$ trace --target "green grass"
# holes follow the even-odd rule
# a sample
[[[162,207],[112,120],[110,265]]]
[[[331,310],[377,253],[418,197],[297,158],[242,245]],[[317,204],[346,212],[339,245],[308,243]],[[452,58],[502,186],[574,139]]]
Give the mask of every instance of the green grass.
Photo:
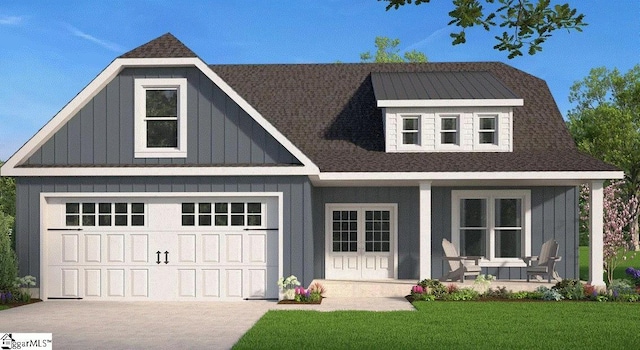
[[[630,266],[632,266],[635,268],[640,268],[640,252],[637,252],[633,258],[633,253],[627,253],[627,260],[620,263],[618,267],[614,271],[614,279],[627,279],[630,277],[625,273],[625,269]],[[589,272],[589,247],[581,246],[579,248],[579,255],[580,277],[581,280],[589,280],[588,276]],[[604,274],[604,278],[605,282],[607,281],[606,274]]]
[[[565,348],[622,349],[638,348],[640,337],[636,325],[640,324],[640,303],[554,302],[419,302],[415,304],[418,311],[377,312],[355,311],[320,312],[314,311],[269,311],[239,340],[234,349],[418,349],[424,348],[453,349],[539,349]]]

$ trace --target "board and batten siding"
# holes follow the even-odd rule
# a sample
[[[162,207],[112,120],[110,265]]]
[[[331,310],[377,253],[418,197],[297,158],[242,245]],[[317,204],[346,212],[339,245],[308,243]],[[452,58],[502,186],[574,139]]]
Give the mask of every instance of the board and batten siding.
[[[300,164],[299,161],[199,70],[192,68],[126,68],[91,100],[23,164],[27,165],[111,165],[158,164]],[[186,158],[134,158],[134,82],[135,78],[187,78],[187,147],[188,153]]]
[[[579,215],[577,202],[579,193],[577,187],[532,187],[530,188],[517,188],[531,190],[531,250],[532,255],[539,255],[542,244],[546,241],[553,238],[559,243],[559,254],[563,259],[556,264],[556,270],[562,278],[579,278],[578,251],[578,225]],[[442,239],[446,238],[451,241],[451,191],[464,189],[469,190],[480,190],[503,189],[507,188],[467,188],[436,187],[432,189],[432,240],[431,244],[432,252],[432,278],[438,278],[444,275],[448,270],[448,266],[443,263]],[[525,268],[504,267],[502,268],[483,268],[483,273],[493,275],[500,279],[526,279]]]
[[[316,278],[325,278],[325,204],[336,203],[358,203],[362,204],[373,203],[397,203],[398,236],[398,279],[417,279],[419,274],[419,190],[415,187],[364,187],[344,188],[316,187],[313,194],[314,202],[313,206],[314,254],[316,258],[314,268]]]
[[[312,188],[308,178],[300,176],[272,177],[193,177],[41,177],[17,178],[16,250],[18,255],[20,275],[33,275],[40,281],[40,193],[57,193],[91,192],[100,193],[121,193],[142,192],[147,193],[190,192],[283,192],[283,271],[285,276],[293,274],[307,285],[314,279],[313,266],[314,262],[312,226]]]

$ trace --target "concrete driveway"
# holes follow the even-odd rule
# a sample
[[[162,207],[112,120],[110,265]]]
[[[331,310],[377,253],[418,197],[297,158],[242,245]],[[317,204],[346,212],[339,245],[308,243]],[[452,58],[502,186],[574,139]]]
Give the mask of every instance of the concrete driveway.
[[[275,306],[275,302],[263,301],[217,302],[131,302],[48,301],[0,311],[0,332],[26,332],[53,333],[53,349],[59,349],[229,349],[262,315]]]

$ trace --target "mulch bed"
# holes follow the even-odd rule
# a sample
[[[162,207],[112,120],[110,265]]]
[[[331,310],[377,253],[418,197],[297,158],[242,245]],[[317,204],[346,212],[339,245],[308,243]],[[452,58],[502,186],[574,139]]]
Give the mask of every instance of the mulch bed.
[[[4,304],[0,304],[0,305],[5,306],[9,307],[7,308],[12,308],[22,306],[31,304],[43,301],[41,299],[33,298],[28,302],[16,302]]]
[[[322,300],[322,297],[321,299],[317,301],[301,302],[293,300],[281,300],[276,304],[307,304],[311,305],[316,304],[321,304]]]
[[[539,299],[512,299],[493,297],[484,297],[473,300],[475,302],[493,302],[497,301],[504,302],[546,302],[545,300]],[[408,302],[413,303],[415,300],[410,294],[404,297]],[[463,302],[465,301],[443,300],[435,300],[438,302]],[[579,300],[582,301],[590,301],[588,300]],[[568,300],[571,301],[576,301],[574,300]]]

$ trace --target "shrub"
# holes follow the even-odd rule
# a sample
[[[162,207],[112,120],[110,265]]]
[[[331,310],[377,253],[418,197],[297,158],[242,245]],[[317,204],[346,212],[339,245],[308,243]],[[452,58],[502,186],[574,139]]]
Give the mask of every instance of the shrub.
[[[540,299],[547,301],[559,301],[563,299],[563,297],[558,291],[554,289],[550,289],[544,286],[539,286],[534,292],[539,293],[540,297]]]
[[[0,291],[7,291],[14,287],[15,280],[18,275],[17,259],[15,253],[11,247],[11,242],[10,233],[13,226],[14,218],[1,212],[0,213]]]
[[[499,298],[508,298],[512,294],[507,288],[503,286],[504,287],[499,287],[495,289],[491,288],[488,289],[483,295],[484,297]]]
[[[638,286],[640,286],[640,269],[635,269],[632,267],[628,267],[625,271],[632,279],[633,280],[635,285]]]
[[[582,284],[579,280],[573,279],[564,279],[552,287],[553,290],[555,290],[566,299],[573,300],[579,300],[584,298],[584,288]]]
[[[447,293],[450,294],[457,292],[459,289],[460,288],[456,285],[454,284],[450,284],[448,285],[447,286]]]
[[[445,294],[443,297],[443,300],[452,301],[460,301],[477,300],[479,297],[479,293],[476,291],[470,288],[463,288],[449,294]]]
[[[445,295],[447,294],[447,289],[440,281],[431,279],[426,279],[419,282],[418,285],[429,290],[430,294],[434,295],[436,299],[440,299],[441,298]]]
[[[517,292],[513,292],[508,294],[507,297],[509,299],[520,300],[529,298],[531,299],[535,299],[536,298],[530,298],[531,293],[526,291],[519,291]]]
[[[610,294],[614,296],[614,298],[622,294],[631,294],[635,292],[634,288],[631,285],[627,280],[619,279],[617,279],[612,281],[608,287],[608,292],[609,290]]]

